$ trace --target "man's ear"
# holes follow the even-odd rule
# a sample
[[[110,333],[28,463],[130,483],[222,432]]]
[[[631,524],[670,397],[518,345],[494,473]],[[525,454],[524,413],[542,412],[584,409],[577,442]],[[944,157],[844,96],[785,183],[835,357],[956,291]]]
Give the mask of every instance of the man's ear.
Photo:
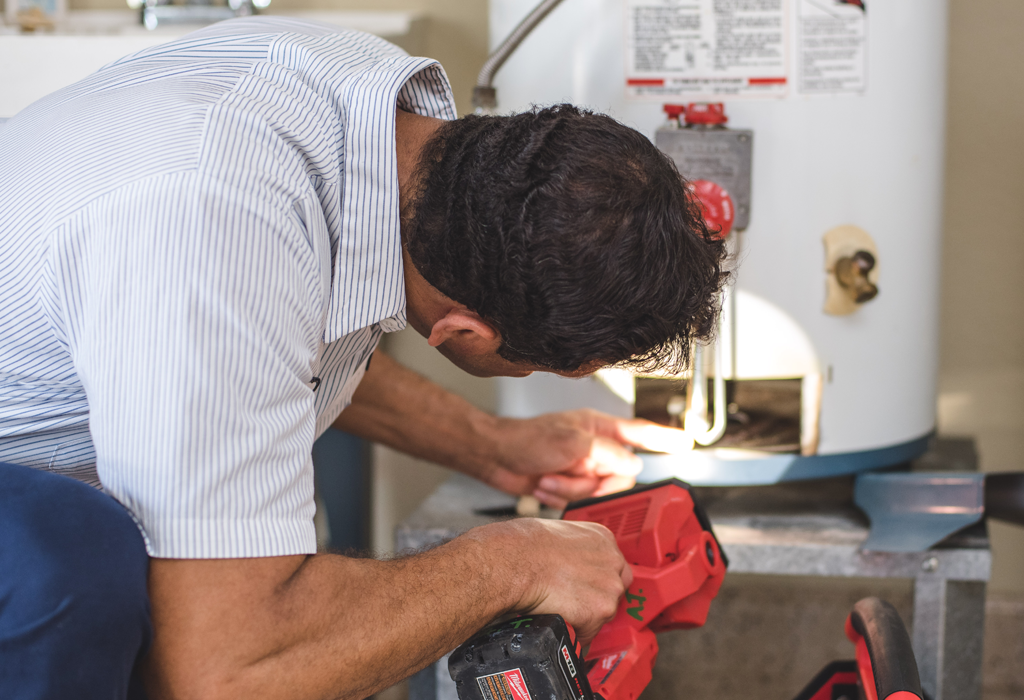
[[[501,344],[500,334],[496,328],[477,314],[464,307],[457,307],[451,309],[432,326],[428,341],[429,346],[436,347],[451,340],[464,351],[475,353],[496,351]]]

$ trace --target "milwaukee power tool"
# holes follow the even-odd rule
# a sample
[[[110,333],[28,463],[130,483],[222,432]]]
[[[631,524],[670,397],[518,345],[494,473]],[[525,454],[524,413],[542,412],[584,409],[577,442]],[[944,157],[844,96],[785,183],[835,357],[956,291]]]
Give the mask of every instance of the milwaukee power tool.
[[[658,649],[655,631],[703,626],[712,599],[718,592],[728,563],[703,512],[685,483],[672,479],[610,496],[571,503],[563,519],[598,522],[609,528],[633,569],[634,580],[619,605],[615,618],[604,626],[593,641],[586,662],[574,631],[558,614],[521,616],[485,629],[451,653],[448,666],[461,700],[636,700],[650,681]],[[856,660],[831,662],[797,695],[795,700],[919,700],[924,698],[908,633],[894,607],[876,597],[859,601],[846,619],[845,632],[855,646]]]
[[[650,681],[658,650],[655,632],[703,626],[711,603],[724,579],[727,562],[704,512],[694,500],[688,485],[675,478],[608,496],[571,503],[562,517],[566,520],[597,522],[609,528],[635,576],[613,619],[603,626],[591,645],[586,663],[573,630],[559,615],[522,616],[481,631],[451,654],[448,666],[461,700],[596,700],[635,700]]]

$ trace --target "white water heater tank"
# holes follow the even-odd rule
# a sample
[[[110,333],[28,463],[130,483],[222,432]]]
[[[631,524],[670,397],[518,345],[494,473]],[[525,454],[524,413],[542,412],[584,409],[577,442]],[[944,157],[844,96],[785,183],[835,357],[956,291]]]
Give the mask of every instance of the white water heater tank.
[[[703,484],[758,483],[839,474],[898,463],[922,453],[935,425],[945,94],[947,7],[938,0],[773,0],[564,0],[529,36],[496,75],[498,114],[524,110],[534,105],[569,102],[609,114],[652,138],[666,125],[665,103],[723,102],[731,128],[751,131],[753,144],[750,188],[746,229],[734,234],[735,282],[721,338],[731,349],[721,371],[733,383],[800,379],[800,448],[786,451],[711,446],[690,455],[646,458],[648,480],[672,475]],[[878,296],[857,304],[837,281],[836,261],[864,250],[875,264],[870,273]],[[535,5],[534,0],[490,0],[491,47],[495,47]],[[506,412],[520,414],[546,410],[541,390],[534,405],[526,407],[513,380],[501,380],[498,394],[520,397]]]

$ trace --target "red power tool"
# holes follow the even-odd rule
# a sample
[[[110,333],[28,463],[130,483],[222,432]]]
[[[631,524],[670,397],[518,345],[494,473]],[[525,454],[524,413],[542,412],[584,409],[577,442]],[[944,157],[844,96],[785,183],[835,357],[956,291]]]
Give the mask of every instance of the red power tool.
[[[461,700],[636,700],[650,681],[658,647],[654,632],[704,625],[710,603],[720,588],[727,564],[705,514],[683,482],[673,479],[616,494],[569,504],[563,519],[601,523],[610,529],[634,573],[634,581],[620,603],[616,616],[598,632],[585,663],[573,630],[559,615],[522,616],[483,630],[454,651],[449,658],[449,670]],[[856,660],[834,662],[824,668],[795,700],[919,700],[924,697],[908,633],[894,607],[874,597],[858,601],[846,622],[846,633],[856,648]]]
[[[595,696],[608,700],[635,700],[650,681],[658,650],[655,632],[703,626],[710,604],[720,588],[728,564],[703,510],[693,499],[688,485],[674,478],[617,494],[575,502],[566,509],[563,520],[599,522],[610,530],[633,571],[633,582],[621,601],[615,617],[601,629],[591,645],[587,662],[583,664],[580,647],[573,630],[557,614],[520,617],[483,630],[454,651],[449,658],[449,670],[461,700],[594,700]]]

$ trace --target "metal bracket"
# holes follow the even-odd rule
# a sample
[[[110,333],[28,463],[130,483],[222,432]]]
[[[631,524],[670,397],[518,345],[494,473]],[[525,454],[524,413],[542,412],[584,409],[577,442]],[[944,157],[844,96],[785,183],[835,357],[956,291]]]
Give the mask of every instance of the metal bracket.
[[[897,473],[864,473],[857,476],[853,501],[870,518],[871,526],[869,536],[862,546],[864,550],[892,552],[915,552],[924,551],[954,533],[981,520],[984,515],[985,495],[985,474],[976,473],[970,474],[901,472]]]

